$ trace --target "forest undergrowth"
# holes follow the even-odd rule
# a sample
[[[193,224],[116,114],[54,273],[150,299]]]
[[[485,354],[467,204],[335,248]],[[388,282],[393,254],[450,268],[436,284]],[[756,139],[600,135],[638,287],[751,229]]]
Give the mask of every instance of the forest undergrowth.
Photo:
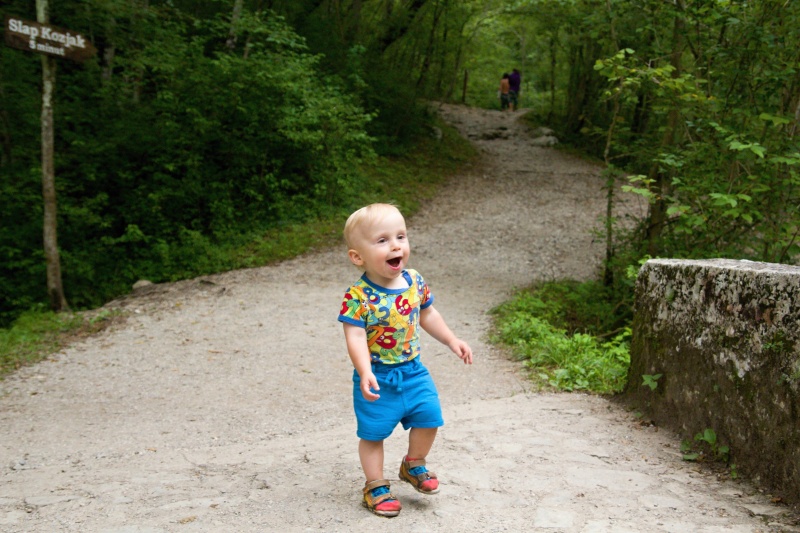
[[[390,201],[409,216],[418,211],[422,203],[433,196],[447,179],[478,159],[476,149],[452,128],[438,121],[435,126],[442,136],[424,135],[404,154],[378,157],[358,170],[362,185],[357,196],[352,198],[352,207],[341,207],[300,222],[259,232],[250,232],[226,241],[198,240],[196,248],[186,250],[194,260],[184,262],[195,266],[191,269],[174,270],[168,282],[237,269],[264,266],[295,257],[341,240],[342,222],[353,208],[377,201]],[[25,312],[8,327],[0,329],[0,378],[19,368],[39,361],[84,335],[92,334],[125,318],[117,312],[98,312],[86,309],[58,313],[48,310],[43,303]]]

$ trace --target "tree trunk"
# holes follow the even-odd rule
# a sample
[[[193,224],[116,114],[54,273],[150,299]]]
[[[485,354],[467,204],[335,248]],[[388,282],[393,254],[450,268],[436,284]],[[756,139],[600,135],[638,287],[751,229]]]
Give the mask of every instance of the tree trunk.
[[[231,18],[231,25],[228,38],[225,45],[232,51],[235,49],[237,39],[236,28],[241,17],[243,6],[243,0],[235,0]]]
[[[357,40],[361,33],[362,29],[362,11],[363,9],[362,0],[353,0],[349,10],[347,26],[348,28],[348,34],[342,41],[350,45]]]
[[[459,74],[461,69],[463,42],[459,40],[458,48],[457,48],[454,67],[452,75],[450,77],[450,81],[449,86],[446,97],[446,101],[452,101],[455,90],[456,84],[459,78]]]
[[[385,32],[378,40],[378,52],[383,53],[394,43],[401,39],[409,30],[418,12],[425,4],[425,0],[412,0],[407,7],[405,19],[395,22],[391,20],[394,17],[393,2],[386,2],[386,16],[383,27],[389,27],[389,31]]]
[[[549,49],[550,53],[550,110],[548,114],[548,124],[552,124],[553,118],[555,111],[555,98],[556,86],[555,86],[557,62],[557,41],[558,35],[555,31],[551,36]]]
[[[68,310],[68,306],[63,289],[59,253],[57,241],[57,210],[54,168],[54,127],[52,101],[53,92],[55,87],[56,69],[55,59],[42,53],[41,58],[43,73],[42,109],[41,116],[41,143],[42,181],[44,206],[43,241],[46,264],[47,290],[51,309],[58,312]],[[49,11],[48,0],[36,0],[37,21],[42,24],[49,24]]]
[[[570,67],[570,82],[567,97],[566,120],[566,128],[569,132],[574,133],[580,131],[584,121],[583,114],[588,92],[588,83],[585,65],[587,53],[586,49],[586,42],[579,44],[572,49],[572,59]]]
[[[443,15],[445,21],[443,29],[441,44],[441,50],[439,58],[439,63],[436,87],[436,95],[440,100],[444,94],[444,79],[446,66],[447,50],[447,45],[449,25],[447,23],[447,11],[449,0],[444,0]]]
[[[423,62],[418,80],[416,86],[418,93],[425,83],[429,72],[433,54],[436,35],[438,29],[438,25],[442,12],[440,3],[437,1],[434,10],[433,19]]]
[[[606,235],[606,254],[604,266],[603,282],[606,287],[611,287],[614,283],[614,275],[612,265],[614,257],[613,234],[613,225],[614,195],[616,183],[616,171],[612,166],[610,162],[610,152],[615,128],[620,111],[620,102],[621,92],[618,92],[614,98],[613,112],[607,133],[604,151],[605,172],[607,173],[606,179],[607,199],[605,223]]]
[[[116,51],[115,44],[112,42],[107,42],[103,51],[102,60],[101,79],[104,84],[110,82],[112,78],[114,62]],[[107,33],[113,34],[116,28],[116,21],[113,17],[109,17],[109,20]]]
[[[654,163],[651,167],[648,177],[652,184],[651,189],[654,194],[654,200],[650,205],[646,238],[648,255],[656,257],[662,250],[661,238],[664,226],[667,220],[666,210],[667,210],[666,196],[669,192],[669,178],[665,173],[660,172],[658,163]],[[676,15],[673,28],[673,48],[671,56],[671,63],[674,68],[671,77],[676,78],[681,75],[681,56],[683,52],[685,25],[683,15],[684,3],[680,0],[676,6],[681,12]],[[671,109],[668,115],[666,127],[660,145],[662,150],[674,144],[675,140],[675,133],[680,117],[680,112],[676,103]]]
[[[0,167],[12,164],[12,154],[13,156],[11,133],[12,129],[8,113],[5,109],[0,109],[0,141],[2,144],[2,149],[0,152]],[[0,101],[5,101],[4,86],[1,75],[0,76]]]

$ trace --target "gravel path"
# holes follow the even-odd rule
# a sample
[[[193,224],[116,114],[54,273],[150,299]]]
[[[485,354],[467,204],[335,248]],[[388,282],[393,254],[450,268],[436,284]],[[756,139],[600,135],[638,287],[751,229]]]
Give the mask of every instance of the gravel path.
[[[512,114],[442,105],[442,114],[482,149],[484,163],[456,179],[409,224],[413,267],[421,271],[435,291],[438,310],[476,352],[476,363],[469,368],[427,336],[423,356],[437,381],[446,419],[428,462],[444,483],[440,494],[425,498],[399,482],[393,485],[405,508],[399,517],[387,521],[360,508],[361,478],[350,395],[352,370],[336,315],[344,290],[358,276],[338,246],[274,266],[232,272],[179,283],[151,286],[108,306],[124,307],[130,316],[124,323],[0,382],[0,532],[106,532],[113,533],[310,531],[585,532],[743,532],[792,530],[784,509],[745,483],[724,480],[680,459],[679,442],[668,432],[638,425],[631,413],[604,398],[579,394],[533,394],[520,368],[487,343],[488,310],[508,297],[512,289],[539,279],[593,276],[603,249],[590,234],[605,208],[598,167],[548,148],[535,146]],[[387,477],[395,481],[406,438],[400,429],[387,442]]]

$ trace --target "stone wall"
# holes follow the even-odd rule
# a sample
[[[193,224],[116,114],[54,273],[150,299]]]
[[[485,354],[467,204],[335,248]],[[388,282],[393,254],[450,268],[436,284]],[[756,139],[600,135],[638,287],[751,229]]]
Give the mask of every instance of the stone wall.
[[[693,440],[695,434],[709,428],[716,432],[719,445],[727,445],[738,472],[791,502],[800,501],[800,268],[786,265],[727,260],[650,260],[642,268],[637,279],[631,362],[624,398],[660,425],[675,430],[685,439]],[[654,390],[643,384],[643,376],[662,374]]]

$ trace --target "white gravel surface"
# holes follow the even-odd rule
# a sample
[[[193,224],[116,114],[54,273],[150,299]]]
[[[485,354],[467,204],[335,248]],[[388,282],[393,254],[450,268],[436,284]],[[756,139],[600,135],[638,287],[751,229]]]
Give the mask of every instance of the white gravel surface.
[[[123,308],[129,317],[124,323],[0,381],[0,532],[101,532],[116,533],[314,531],[483,532],[745,532],[794,530],[786,510],[746,483],[724,480],[680,458],[678,439],[665,431],[638,425],[632,414],[606,398],[580,394],[532,393],[520,366],[487,344],[488,310],[506,299],[513,289],[541,279],[586,278],[595,273],[603,247],[590,236],[606,206],[598,167],[537,144],[516,121],[517,114],[442,105],[441,112],[483,151],[483,164],[456,178],[409,225],[413,267],[422,272],[436,295],[436,304],[452,328],[473,346],[477,361],[467,368],[444,347],[425,336],[423,357],[437,381],[447,420],[428,459],[443,483],[440,495],[424,497],[398,481],[392,487],[405,506],[399,518],[378,518],[360,507],[362,482],[351,402],[351,366],[336,316],[344,290],[359,275],[348,263],[341,245],[276,265],[144,288],[108,306]],[[387,478],[394,480],[407,437],[400,428],[387,442]],[[625,209],[639,212],[643,206],[631,202]]]

